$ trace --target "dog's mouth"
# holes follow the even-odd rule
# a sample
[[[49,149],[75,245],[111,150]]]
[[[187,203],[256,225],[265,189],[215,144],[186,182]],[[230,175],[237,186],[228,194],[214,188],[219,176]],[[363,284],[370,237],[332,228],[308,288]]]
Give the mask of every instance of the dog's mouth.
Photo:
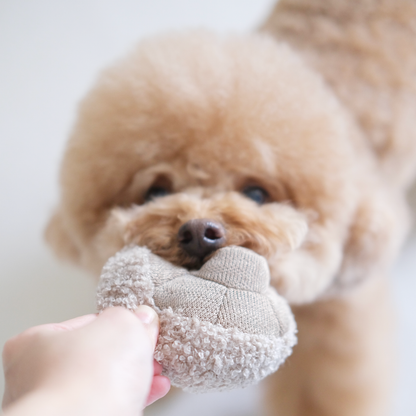
[[[209,258],[205,259],[191,258],[187,257],[187,259],[180,265],[190,271],[199,270],[208,259]]]
[[[202,258],[196,257],[192,257],[186,254],[187,253],[182,253],[181,258],[178,265],[185,268],[190,271],[197,270],[198,270],[208,261],[213,257],[216,251],[217,250],[213,251],[209,254]]]

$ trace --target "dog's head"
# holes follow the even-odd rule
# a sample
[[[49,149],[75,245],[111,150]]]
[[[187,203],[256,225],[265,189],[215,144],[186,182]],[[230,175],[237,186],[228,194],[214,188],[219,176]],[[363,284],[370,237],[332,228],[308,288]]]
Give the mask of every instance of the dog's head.
[[[155,253],[176,264],[196,268],[216,249],[224,245],[240,245],[254,250],[268,259],[274,284],[292,302],[310,301],[329,288],[361,277],[362,273],[348,271],[375,262],[385,256],[393,224],[386,206],[377,204],[382,198],[372,172],[370,157],[361,145],[359,136],[329,89],[288,47],[258,35],[220,38],[204,31],[185,34],[173,34],[142,42],[133,53],[102,74],[97,84],[81,105],[79,117],[64,157],[61,178],[62,196],[59,208],[49,224],[46,236],[57,252],[95,271],[99,270],[108,257],[129,242],[147,246]]]

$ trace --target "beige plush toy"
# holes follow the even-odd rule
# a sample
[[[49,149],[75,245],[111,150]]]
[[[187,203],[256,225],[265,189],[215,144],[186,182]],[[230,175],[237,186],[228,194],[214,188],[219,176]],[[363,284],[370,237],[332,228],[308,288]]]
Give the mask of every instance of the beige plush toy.
[[[97,303],[99,311],[112,306],[123,306],[132,310],[143,304],[153,307],[158,312],[160,319],[160,333],[154,359],[163,364],[163,373],[168,376],[173,384],[186,390],[196,392],[244,387],[258,381],[275,371],[291,353],[296,340],[296,324],[287,302],[270,287],[270,275],[266,260],[252,251],[241,247],[229,246],[219,250],[197,271],[190,272],[186,269],[175,266],[150,252],[146,247],[128,246],[121,250],[107,262],[103,270],[98,288]]]

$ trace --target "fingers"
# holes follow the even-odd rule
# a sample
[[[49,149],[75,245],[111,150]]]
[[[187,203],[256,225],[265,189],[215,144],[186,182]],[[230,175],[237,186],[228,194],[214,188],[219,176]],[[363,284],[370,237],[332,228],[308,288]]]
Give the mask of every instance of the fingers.
[[[151,308],[145,305],[141,305],[135,310],[135,314],[145,326],[148,333],[152,341],[153,349],[156,345],[159,332],[159,319],[157,313]]]
[[[168,378],[164,376],[158,375],[157,375],[153,377],[153,378],[151,387],[147,398],[146,405],[147,406],[151,404],[157,400],[163,397],[169,392],[170,388],[170,382]]]
[[[62,322],[59,325],[66,330],[72,330],[80,328],[89,324],[98,318],[98,314],[89,314],[82,316],[78,317]]]
[[[141,329],[145,330],[151,343],[152,348],[155,348],[159,331],[159,319],[157,314],[150,306],[141,305],[133,313],[125,308],[119,307],[113,307],[106,309],[99,315],[98,314],[97,324],[102,324],[107,325],[111,322],[114,327],[119,329],[124,325],[128,326],[132,325],[136,327],[140,326],[138,320],[141,322]]]
[[[161,375],[162,369],[163,371],[163,366],[154,359],[154,374],[151,387],[147,398],[146,405],[147,406],[166,395],[170,389],[170,380],[166,377]]]
[[[152,360],[159,330],[159,320],[155,310],[146,306],[141,306],[133,313],[122,307],[109,308],[99,315],[91,314],[55,324],[42,325],[28,330],[6,343],[3,354],[5,371],[7,372],[6,390],[15,392],[14,396],[7,396],[5,404],[42,385],[44,389],[57,385],[56,380],[65,380],[65,386],[72,389],[82,380],[83,386],[77,394],[83,395],[87,385],[94,386],[93,392],[100,391],[100,396],[112,397],[104,392],[111,391],[118,382],[126,397],[123,402],[131,402],[133,407],[140,405],[140,410],[145,402],[151,403],[165,395],[171,386],[167,377],[161,376],[162,366]],[[121,367],[122,371],[111,370]],[[26,373],[30,367],[30,375]]]
[[[159,319],[157,313],[150,307],[142,305],[137,308],[133,314],[119,308],[111,308],[104,311],[100,316],[101,317],[109,319],[114,319],[122,314],[128,314],[130,318],[134,318],[139,327],[136,326],[136,330],[140,328],[138,320],[142,323],[141,328],[144,333],[148,335],[148,338],[151,344],[150,356],[152,356],[156,345],[159,329]],[[147,386],[139,391],[144,394],[143,395],[142,403],[147,405],[157,400],[165,395],[170,390],[170,381],[165,377],[160,375],[163,369],[161,365],[155,361],[153,361],[153,374],[149,374],[149,378],[147,382]],[[119,325],[123,320],[118,319]],[[126,315],[123,317],[128,318]]]
[[[16,339],[19,338],[36,334],[43,333],[63,332],[68,331],[74,330],[85,326],[97,319],[97,314],[89,314],[58,323],[54,323],[38,325],[28,329],[23,332],[15,337]]]
[[[163,368],[163,366],[155,360],[154,361],[154,375],[161,375]]]
[[[100,316],[97,314],[89,314],[58,323],[44,324],[33,327],[23,332],[21,335],[29,335],[45,331],[46,332],[62,332],[69,331],[81,328],[95,321]],[[145,305],[141,305],[135,310],[135,314],[145,326],[154,345],[156,345],[159,328],[159,323],[158,316],[153,309]],[[112,314],[111,308],[103,312],[107,315],[108,311]],[[118,310],[122,308],[114,308]]]

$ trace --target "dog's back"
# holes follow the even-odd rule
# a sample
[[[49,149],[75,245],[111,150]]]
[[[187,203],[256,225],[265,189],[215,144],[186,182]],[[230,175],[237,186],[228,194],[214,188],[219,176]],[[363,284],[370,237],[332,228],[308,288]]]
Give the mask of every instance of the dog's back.
[[[303,55],[304,59],[321,74],[332,88],[342,103],[350,110],[358,125],[365,134],[368,143],[386,177],[386,182],[390,182],[394,187],[406,188],[413,179],[416,168],[416,60],[416,0],[280,0],[261,30],[287,42]]]

